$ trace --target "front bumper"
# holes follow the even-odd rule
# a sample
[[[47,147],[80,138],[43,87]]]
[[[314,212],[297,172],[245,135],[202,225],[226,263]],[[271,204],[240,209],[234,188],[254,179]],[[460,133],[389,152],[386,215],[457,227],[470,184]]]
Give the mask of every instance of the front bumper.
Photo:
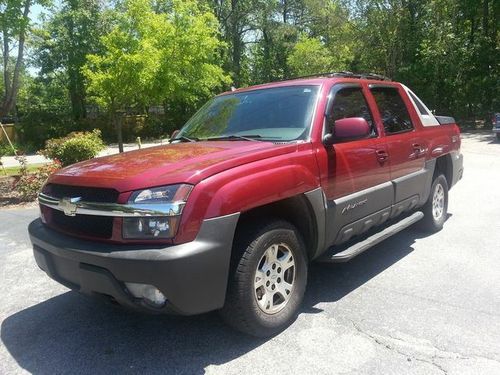
[[[55,280],[68,287],[88,295],[104,297],[127,307],[163,313],[176,313],[184,315],[193,315],[221,308],[225,299],[233,237],[239,214],[233,214],[204,221],[195,240],[188,243],[165,247],[105,244],[78,239],[65,235],[48,228],[38,219],[30,223],[28,230],[33,247],[35,259],[39,267]],[[157,309],[132,296],[125,287],[124,282],[140,283],[154,285],[166,296],[167,302],[164,307]]]

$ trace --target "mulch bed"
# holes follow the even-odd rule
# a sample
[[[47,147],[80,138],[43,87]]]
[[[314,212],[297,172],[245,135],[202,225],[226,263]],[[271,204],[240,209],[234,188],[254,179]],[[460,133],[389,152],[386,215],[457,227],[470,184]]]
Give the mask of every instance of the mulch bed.
[[[18,193],[14,191],[13,186],[17,178],[15,177],[4,177],[0,175],[0,208],[11,208],[28,207],[32,207],[36,205],[36,202],[27,202],[22,200]]]

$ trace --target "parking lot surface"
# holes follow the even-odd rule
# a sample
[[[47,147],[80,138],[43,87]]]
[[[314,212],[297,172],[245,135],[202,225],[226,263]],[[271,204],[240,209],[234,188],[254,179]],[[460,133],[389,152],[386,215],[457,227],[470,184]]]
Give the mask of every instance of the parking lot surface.
[[[308,287],[301,314],[295,323],[280,335],[266,340],[247,337],[224,326],[216,313],[193,317],[151,316],[132,313],[88,299],[50,280],[35,264],[26,232],[27,224],[38,215],[35,208],[0,209],[0,374],[34,373],[39,374],[107,373],[177,374],[414,374],[500,374],[500,143],[488,134],[463,134],[463,150],[465,161],[464,179],[450,191],[449,217],[442,232],[427,236],[410,227],[346,264],[315,264],[311,266]]]

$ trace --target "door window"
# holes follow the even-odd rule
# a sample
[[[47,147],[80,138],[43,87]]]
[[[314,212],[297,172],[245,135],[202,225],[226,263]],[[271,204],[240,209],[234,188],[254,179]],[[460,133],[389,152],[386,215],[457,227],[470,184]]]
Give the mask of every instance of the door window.
[[[346,118],[357,117],[363,118],[367,121],[371,128],[371,132],[372,136],[376,136],[376,129],[368,105],[360,87],[348,87],[340,89],[337,93],[336,91],[332,104],[331,111],[331,116],[333,121]]]
[[[414,129],[409,113],[406,106],[401,97],[397,88],[387,87],[373,87],[371,90],[379,109],[382,119],[386,135],[396,134],[398,133],[410,131]]]

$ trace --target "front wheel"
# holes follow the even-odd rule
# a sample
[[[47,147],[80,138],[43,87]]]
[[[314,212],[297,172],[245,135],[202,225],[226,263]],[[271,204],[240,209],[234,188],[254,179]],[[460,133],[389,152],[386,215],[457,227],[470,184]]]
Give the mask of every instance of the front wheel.
[[[429,232],[436,232],[442,229],[447,216],[448,202],[448,186],[446,178],[442,175],[438,175],[434,180],[431,188],[431,192],[428,200],[423,207],[424,218],[420,222],[421,228]]]
[[[238,232],[235,241],[232,271],[229,281],[225,305],[221,311],[222,317],[229,325],[238,330],[251,335],[261,337],[271,336],[281,331],[295,320],[305,291],[307,279],[307,262],[304,245],[299,233],[296,228],[287,222],[279,220],[275,220]]]

